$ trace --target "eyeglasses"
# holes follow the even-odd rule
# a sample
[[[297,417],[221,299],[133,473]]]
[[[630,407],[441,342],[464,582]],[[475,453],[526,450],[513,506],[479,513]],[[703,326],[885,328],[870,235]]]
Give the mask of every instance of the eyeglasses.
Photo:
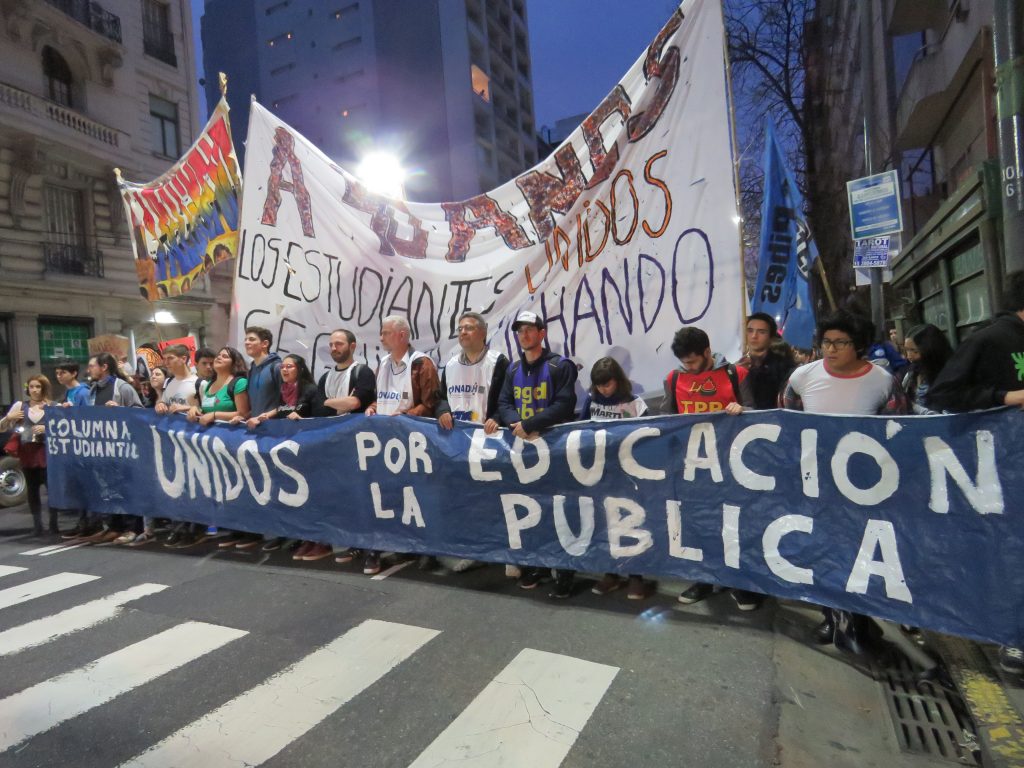
[[[823,339],[819,345],[821,349],[829,349],[838,350],[845,349],[853,345],[854,341],[850,340],[836,339],[837,340]]]
[[[479,329],[476,325],[460,325],[455,329],[460,333],[471,333]]]

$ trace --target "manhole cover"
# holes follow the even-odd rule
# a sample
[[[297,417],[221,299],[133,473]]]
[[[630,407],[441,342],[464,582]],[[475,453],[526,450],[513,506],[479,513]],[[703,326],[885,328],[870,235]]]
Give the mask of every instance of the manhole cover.
[[[955,692],[948,691],[935,681],[917,681],[913,668],[900,656],[894,667],[875,669],[877,679],[882,683],[900,747],[904,752],[927,755],[962,765],[979,766],[973,751],[978,748],[974,728],[963,703]]]

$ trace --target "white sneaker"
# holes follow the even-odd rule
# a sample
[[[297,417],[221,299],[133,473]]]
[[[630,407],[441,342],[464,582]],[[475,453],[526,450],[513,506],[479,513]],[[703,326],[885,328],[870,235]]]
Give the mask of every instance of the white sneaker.
[[[513,578],[518,579],[522,574],[521,570],[518,566],[512,565],[505,565],[505,576],[509,578]]]
[[[452,567],[452,571],[458,573],[466,572],[477,565],[477,561],[470,559],[459,559]]]

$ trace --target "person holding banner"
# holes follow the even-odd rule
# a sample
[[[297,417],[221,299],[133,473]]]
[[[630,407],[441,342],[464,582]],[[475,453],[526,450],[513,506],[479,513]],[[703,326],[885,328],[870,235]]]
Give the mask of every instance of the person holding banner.
[[[92,382],[89,393],[89,405],[104,405],[114,407],[141,407],[141,402],[136,391],[120,369],[117,361],[111,353],[104,352],[91,357],[88,364],[88,373]]]
[[[317,383],[317,394],[312,413],[317,417],[330,417],[364,413],[367,407],[376,400],[376,379],[372,370],[366,365],[355,361],[353,355],[356,348],[356,335],[347,329],[337,329],[331,333],[329,340],[329,350],[334,366],[323,374]],[[335,563],[348,564],[360,554],[359,550],[348,547],[337,549]]]
[[[389,315],[382,320],[380,338],[381,345],[388,354],[380,361],[376,374],[377,399],[364,411],[367,416],[378,414],[389,415],[433,416],[439,383],[436,366],[431,358],[410,346],[411,329],[406,319],[399,315]],[[368,575],[380,573],[380,552],[370,551],[365,558],[363,572]],[[420,567],[424,569],[432,567],[436,561],[431,556],[425,555],[420,558]]]
[[[747,368],[727,362],[722,355],[712,352],[707,332],[697,327],[684,327],[674,334],[671,348],[680,363],[680,368],[669,373],[665,381],[665,401],[667,412],[681,414],[701,414],[722,412],[732,415],[740,415],[746,407],[754,407]],[[714,593],[715,587],[709,583],[695,582],[678,596],[678,602],[688,605],[702,601]],[[742,611],[754,611],[760,606],[763,596],[743,590],[730,590],[738,608]]]
[[[265,328],[253,326],[245,329],[244,347],[246,353],[252,360],[247,377],[248,383],[247,392],[252,412],[259,415],[274,411],[281,405],[281,389],[282,381],[280,372],[281,358],[274,352],[269,351],[273,341],[273,334]]]
[[[576,401],[575,385],[578,375],[576,365],[570,360],[545,349],[546,323],[536,312],[523,310],[519,313],[511,326],[521,350],[521,359],[511,364],[506,373],[498,403],[498,422],[511,429],[515,437],[525,440],[535,439],[543,429],[574,420]],[[575,571],[557,568],[554,587],[549,596],[556,599],[565,599],[571,596]],[[519,584],[521,589],[534,589],[541,583],[545,569],[536,567],[523,568]],[[499,424],[494,420],[485,425],[485,432],[489,434],[495,432]]]
[[[648,409],[646,403],[641,397],[633,395],[631,383],[618,361],[610,357],[603,357],[592,366],[590,374],[591,386],[581,409],[581,420],[606,421],[627,418],[635,418],[645,415]],[[608,572],[591,589],[592,593],[603,596],[621,587],[624,582],[618,573]],[[631,600],[643,600],[647,595],[648,587],[641,574],[628,574],[627,598]]]
[[[468,311],[459,315],[457,328],[460,351],[441,368],[440,382],[434,415],[442,429],[452,430],[455,419],[483,424],[492,424],[492,429],[497,427],[498,398],[509,362],[505,354],[489,348],[486,340],[487,320],[479,313]],[[454,572],[465,572],[477,564],[473,559],[460,559],[453,566]]]
[[[866,356],[873,337],[873,326],[869,321],[841,310],[818,323],[816,332],[823,358],[795,369],[781,398],[783,408],[830,415],[905,415],[907,411],[906,399],[899,381],[888,371],[869,362]],[[860,654],[865,650],[870,624],[869,617],[825,607],[823,611],[823,620],[814,631],[814,640],[821,644],[833,643],[839,648]]]
[[[14,453],[18,458],[26,481],[28,505],[33,521],[33,536],[40,538],[43,534],[41,508],[41,487],[47,484],[46,477],[45,408],[51,404],[51,383],[45,375],[36,375],[29,378],[26,387],[27,400],[14,403],[0,422],[0,431],[14,428],[15,433],[11,440],[17,444]],[[49,507],[49,532],[55,535],[59,533],[57,509]]]
[[[991,324],[972,333],[958,348],[932,383],[925,396],[926,406],[931,409],[956,412],[1007,406],[1024,407],[1024,271],[1015,271],[1005,275],[1002,299],[1002,310]],[[1024,648],[1003,645],[999,653],[999,665],[1006,673],[1024,675]]]

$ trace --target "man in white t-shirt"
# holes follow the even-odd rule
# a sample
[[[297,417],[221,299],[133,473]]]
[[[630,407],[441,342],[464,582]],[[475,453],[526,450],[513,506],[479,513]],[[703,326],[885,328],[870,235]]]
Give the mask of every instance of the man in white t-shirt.
[[[155,405],[155,413],[162,415],[181,413],[186,413],[190,407],[196,405],[196,386],[197,378],[195,374],[191,373],[188,366],[189,354],[188,348],[184,345],[173,344],[165,348],[163,352],[164,364],[172,378],[167,382],[159,402]]]
[[[497,428],[497,405],[509,361],[506,355],[487,346],[487,320],[479,313],[469,311],[461,313],[457,326],[460,349],[441,369],[437,403],[434,413],[442,429],[451,430],[455,419],[492,425],[492,429]],[[465,572],[477,563],[471,559],[460,559],[451,568],[456,572]]]
[[[794,369],[782,396],[783,407],[812,413],[862,415],[906,415],[907,401],[899,381],[885,369],[872,364],[865,358],[873,337],[873,327],[870,322],[841,310],[818,323],[817,336],[822,358]],[[857,652],[862,650],[869,621],[866,617],[830,608],[823,608],[824,619],[814,632],[814,639],[821,644],[835,643],[846,650]]]

